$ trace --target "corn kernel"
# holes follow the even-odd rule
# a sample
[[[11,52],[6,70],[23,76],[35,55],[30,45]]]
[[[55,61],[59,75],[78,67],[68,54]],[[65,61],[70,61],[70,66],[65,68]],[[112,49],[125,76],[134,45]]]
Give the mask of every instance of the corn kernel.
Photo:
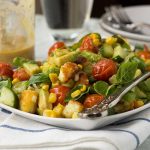
[[[79,90],[82,92],[86,91],[86,85],[82,85],[84,86]]]
[[[40,66],[41,71],[44,67],[45,66]]]
[[[55,118],[57,117],[57,115],[53,110],[45,109],[43,112],[43,116]]]
[[[56,83],[58,81],[58,77],[56,73],[51,73],[50,72],[49,77],[52,83]]]
[[[44,90],[49,90],[49,85],[43,85],[42,88]]]
[[[13,85],[19,82],[20,80],[18,78],[14,78],[12,81],[12,83]]]
[[[134,102],[134,108],[136,108],[140,107],[144,105],[144,102],[142,100],[138,100]]]
[[[71,95],[72,98],[74,98],[80,95],[81,93],[81,91],[79,90],[75,90],[77,91],[74,91]]]
[[[93,44],[98,47],[99,45],[100,47],[100,43],[101,44],[99,39],[93,39]]]
[[[82,71],[83,67],[81,64],[78,64],[78,66]]]
[[[110,45],[113,45],[115,42],[116,44],[117,38],[112,37],[108,37],[106,40],[106,43]]]
[[[73,119],[80,118],[78,116],[78,112],[74,112],[72,116]]]
[[[55,103],[57,99],[56,94],[54,93],[50,93],[49,98],[49,102],[51,103]]]
[[[64,106],[59,103],[58,105],[53,108],[53,110],[57,115],[57,117],[61,117],[62,115],[63,109],[64,111]]]
[[[98,38],[97,34],[93,33],[89,35],[91,36],[90,37],[93,39],[97,39]]]

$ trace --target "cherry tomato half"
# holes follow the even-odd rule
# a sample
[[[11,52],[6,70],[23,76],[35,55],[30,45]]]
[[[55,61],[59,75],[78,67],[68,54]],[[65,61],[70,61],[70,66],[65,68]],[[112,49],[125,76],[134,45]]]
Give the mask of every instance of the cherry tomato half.
[[[117,67],[116,63],[112,60],[108,59],[102,59],[93,66],[92,71],[93,77],[97,80],[102,80],[107,81],[109,78],[110,77],[116,73],[117,71]]]
[[[85,108],[90,108],[95,105],[101,102],[104,98],[104,96],[103,95],[95,94],[90,94],[92,95],[88,95],[85,100],[83,104]]]
[[[0,76],[3,76],[12,77],[13,73],[13,70],[10,64],[4,63],[0,63]]]
[[[57,99],[55,103],[54,102],[54,106],[55,106],[59,103],[63,105],[65,105],[65,101],[64,101],[70,89],[68,87],[64,86],[58,86],[60,85],[53,87],[55,88],[50,89],[50,93],[55,93],[57,97]]]
[[[81,52],[83,50],[89,51],[95,53],[99,52],[98,51],[98,50],[94,45],[91,37],[88,36],[84,38],[81,44],[80,48]]]
[[[60,42],[62,41],[58,42],[57,42],[53,44],[50,48],[48,52],[48,56],[49,55],[57,49],[60,48],[65,48],[66,47],[64,42]]]
[[[19,69],[15,71],[14,70],[13,78],[16,78],[20,80],[20,81],[24,81],[29,79],[30,78],[29,74],[24,70],[26,69],[21,68]]]
[[[150,59],[150,51],[139,51],[137,54],[140,58],[145,59]]]

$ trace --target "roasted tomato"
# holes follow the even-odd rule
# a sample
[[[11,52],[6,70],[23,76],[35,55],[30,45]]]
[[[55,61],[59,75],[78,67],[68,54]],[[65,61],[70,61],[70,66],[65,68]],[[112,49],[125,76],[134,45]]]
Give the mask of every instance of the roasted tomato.
[[[26,69],[21,68],[19,69],[15,71],[14,70],[13,78],[16,78],[20,80],[20,81],[24,81],[29,79],[30,78],[29,74],[24,70]]]
[[[107,81],[109,78],[110,77],[116,73],[117,71],[117,67],[116,63],[112,60],[108,59],[102,59],[93,66],[92,71],[93,77],[97,80],[102,80]]]
[[[104,96],[103,95],[95,94],[90,94],[92,95],[88,95],[85,100],[83,104],[85,108],[90,108],[95,105],[101,102],[104,98]]]
[[[144,50],[140,51],[137,52],[137,54],[140,58],[145,59],[150,59],[150,50],[145,44],[144,46]]]
[[[6,76],[11,78],[13,74],[13,70],[10,64],[4,63],[0,63],[0,76]]]
[[[58,42],[57,42],[53,44],[50,48],[48,52],[48,56],[49,55],[57,49],[60,48],[65,48],[66,47],[64,42],[60,42],[62,41]]]
[[[137,54],[140,58],[145,59],[150,59],[150,51],[139,51]]]
[[[84,38],[81,44],[80,48],[81,52],[83,50],[89,51],[95,53],[99,52],[98,51],[98,48],[94,46],[92,38],[89,36],[88,36]]]
[[[54,105],[55,106],[59,103],[63,105],[65,105],[65,101],[64,101],[70,89],[68,87],[64,86],[55,86],[54,88],[50,89],[50,93],[55,93],[57,97],[56,103],[55,101]]]

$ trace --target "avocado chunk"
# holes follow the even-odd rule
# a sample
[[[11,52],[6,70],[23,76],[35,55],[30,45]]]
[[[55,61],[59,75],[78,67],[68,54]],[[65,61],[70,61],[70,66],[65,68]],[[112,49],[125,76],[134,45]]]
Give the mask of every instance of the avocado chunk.
[[[32,75],[40,72],[40,68],[37,64],[25,63],[24,62],[23,66],[26,72],[31,76]]]
[[[72,51],[74,52],[69,52],[69,53],[59,57],[54,57],[54,61],[56,65],[60,67],[61,66],[67,62],[74,62],[79,54],[81,52],[77,51]]]
[[[130,45],[126,39],[119,35],[113,35],[114,38],[117,38],[117,43],[121,44],[122,47],[127,49],[130,50],[131,50],[131,49]]]
[[[99,54],[95,54],[95,53],[84,50],[84,52],[83,50],[80,54],[80,56],[84,57],[89,61],[93,63],[94,62],[100,61],[99,60],[103,57]]]
[[[9,106],[14,108],[18,108],[19,101],[17,96],[12,90],[7,87],[3,87],[1,90],[0,101],[0,103],[2,103]]]

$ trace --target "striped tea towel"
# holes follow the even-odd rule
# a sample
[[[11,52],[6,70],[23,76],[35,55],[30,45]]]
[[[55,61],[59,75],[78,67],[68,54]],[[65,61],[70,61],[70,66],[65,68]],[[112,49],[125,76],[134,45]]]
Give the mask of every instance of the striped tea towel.
[[[120,122],[114,124],[103,128],[102,129],[89,131],[73,130],[61,128],[56,127],[44,124],[31,120],[21,117],[12,113],[10,115],[8,112],[2,111],[0,113],[0,149],[4,150],[9,149],[22,150],[26,149],[27,150],[57,150],[133,150],[137,148],[150,134],[150,109],[148,109]]]

